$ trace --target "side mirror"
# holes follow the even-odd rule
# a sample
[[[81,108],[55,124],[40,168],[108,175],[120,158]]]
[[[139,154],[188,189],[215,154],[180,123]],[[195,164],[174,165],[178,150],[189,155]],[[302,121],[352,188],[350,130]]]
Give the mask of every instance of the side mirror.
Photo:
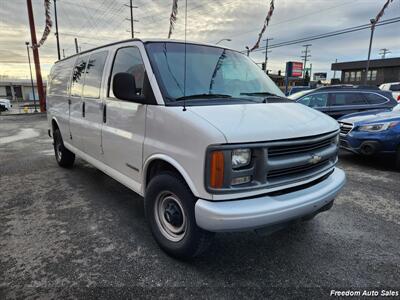
[[[136,93],[136,86],[135,79],[133,75],[129,73],[122,72],[114,75],[112,84],[113,88],[113,93],[116,98],[123,100],[135,102],[143,104],[146,104],[146,99],[142,96],[138,96]]]

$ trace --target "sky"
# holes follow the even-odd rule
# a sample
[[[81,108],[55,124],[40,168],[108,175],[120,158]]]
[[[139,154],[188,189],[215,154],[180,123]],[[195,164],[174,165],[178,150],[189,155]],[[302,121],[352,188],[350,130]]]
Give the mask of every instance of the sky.
[[[277,43],[365,24],[376,15],[386,0],[275,0],[275,10],[269,26],[264,34],[264,38],[273,38],[270,44]],[[241,51],[247,46],[252,47],[255,43],[269,7],[269,0],[187,0],[187,40],[214,43],[222,39],[231,39],[220,44]],[[126,5],[130,0],[57,0],[58,22],[61,47],[67,56],[75,53],[74,38],[77,37],[82,51],[111,42],[130,38],[130,22],[125,19],[130,17],[130,10]],[[0,0],[0,76],[29,79],[29,72],[25,42],[30,40],[29,24],[27,15],[26,0]],[[331,76],[331,63],[336,60],[340,61],[363,60],[367,58],[370,30],[366,30],[311,42],[311,61],[314,72],[327,72]],[[134,12],[136,38],[167,38],[172,0],[133,0]],[[392,52],[386,57],[400,57],[400,22],[376,28],[372,51],[372,59],[379,58],[380,49],[387,48]],[[274,74],[280,70],[284,71],[286,61],[301,61],[302,43],[273,49],[269,54],[268,67]],[[46,78],[52,65],[57,59],[56,40],[54,35],[55,25],[44,45],[39,49],[43,76]],[[45,20],[43,0],[32,0],[37,34],[37,40],[41,38]],[[172,38],[177,39],[184,39],[184,0],[178,0],[178,18]],[[400,16],[400,0],[394,0],[381,20]],[[251,58],[256,62],[263,62],[264,54],[260,51],[251,53]],[[54,6],[50,10],[54,21]]]

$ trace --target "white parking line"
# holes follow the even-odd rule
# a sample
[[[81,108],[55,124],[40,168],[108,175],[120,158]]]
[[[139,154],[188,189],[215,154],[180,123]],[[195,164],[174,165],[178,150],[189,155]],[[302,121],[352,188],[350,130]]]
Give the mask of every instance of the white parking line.
[[[38,137],[40,135],[39,131],[31,128],[26,128],[24,129],[20,129],[19,133],[15,135],[11,136],[5,137],[0,138],[0,145],[6,144],[22,140],[27,139]]]

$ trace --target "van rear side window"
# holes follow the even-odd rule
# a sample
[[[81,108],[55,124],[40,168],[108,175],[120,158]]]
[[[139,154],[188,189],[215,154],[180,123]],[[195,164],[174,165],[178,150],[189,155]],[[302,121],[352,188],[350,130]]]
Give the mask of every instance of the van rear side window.
[[[83,92],[83,96],[89,98],[100,98],[100,90],[103,72],[104,67],[108,53],[107,51],[99,52],[91,55],[87,64]]]
[[[81,96],[84,79],[84,75],[85,73],[88,56],[79,57],[74,67],[72,78],[71,91],[71,96],[81,97],[79,96]]]

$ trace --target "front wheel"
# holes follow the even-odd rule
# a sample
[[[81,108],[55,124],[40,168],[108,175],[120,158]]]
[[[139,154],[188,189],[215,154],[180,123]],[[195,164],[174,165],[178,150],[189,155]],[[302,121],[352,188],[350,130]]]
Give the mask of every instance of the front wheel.
[[[150,182],[146,190],[145,201],[145,207],[146,215],[150,228],[155,239],[161,248],[171,256],[179,258],[191,258],[199,255],[207,249],[211,242],[213,234],[198,227],[195,220],[194,206],[196,200],[190,190],[177,173],[166,172],[155,176]]]
[[[397,149],[396,156],[396,166],[397,170],[400,170],[400,145]]]

